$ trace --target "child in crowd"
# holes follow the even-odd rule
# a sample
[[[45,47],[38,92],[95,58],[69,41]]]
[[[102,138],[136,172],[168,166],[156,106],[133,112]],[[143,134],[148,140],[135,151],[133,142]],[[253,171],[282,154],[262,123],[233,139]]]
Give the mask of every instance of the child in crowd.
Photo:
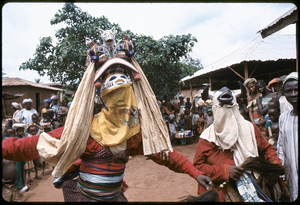
[[[44,132],[48,132],[52,130],[52,124],[51,126],[50,116],[48,114],[48,110],[45,108],[43,108],[41,112],[41,116],[42,114],[40,124],[44,131]]]
[[[12,119],[8,119],[7,118],[6,123],[4,127],[3,133],[6,134],[12,134],[14,137],[15,133],[15,132],[13,128],[12,129],[13,120]]]
[[[278,122],[280,113],[280,109],[278,105],[279,104],[272,103],[271,105],[269,102],[268,112],[266,116],[266,126],[268,133],[268,135],[266,137],[272,136],[271,127],[273,123]]]
[[[268,142],[273,145],[275,150],[277,151],[277,144],[279,133],[279,126],[278,122],[274,122],[271,127],[272,135],[273,136],[269,137]]]
[[[166,122],[167,124],[168,120],[168,115],[165,108],[163,108],[161,109],[162,117],[165,123]]]
[[[19,123],[15,123],[14,122],[13,127],[16,131],[16,137],[21,138],[25,137],[25,133],[27,137],[26,129],[27,131],[28,126],[27,124]],[[30,173],[31,169],[35,167],[34,166],[33,161],[29,161],[26,163],[25,161],[25,165],[23,167],[25,171],[25,182],[26,180],[26,175],[27,177],[27,181],[29,182],[33,182],[31,178]]]
[[[55,111],[51,106],[52,99],[48,98],[49,99],[45,99],[44,102],[44,108],[46,108],[48,112],[52,114],[55,119],[56,115],[56,112]]]
[[[61,115],[61,121],[64,126],[66,119],[69,109],[68,104],[68,100],[67,98],[63,98],[61,106],[60,106],[58,111],[58,115]]]
[[[185,118],[185,130],[191,130],[192,132],[192,116],[190,114],[190,107],[186,106],[185,109],[184,113],[185,115],[184,120]]]
[[[30,123],[26,132],[26,137],[29,137],[35,135],[40,134],[41,127],[40,127],[34,123]],[[41,160],[38,159],[34,160],[33,160],[27,163],[33,164],[35,172],[35,179],[36,179],[40,180],[41,178],[38,174],[38,169],[39,161]],[[30,178],[31,180],[30,173],[31,170],[28,170],[28,182],[33,182],[31,181],[33,180],[29,181]]]
[[[55,120],[57,113],[58,115],[59,106],[60,108],[60,103],[58,103],[59,99],[60,98],[56,95],[55,95],[51,97],[52,102],[51,102],[50,106],[54,111],[55,113],[54,118]]]
[[[188,106],[190,110],[192,106],[192,104],[190,101],[190,98],[188,97],[187,96],[185,105],[187,108]]]
[[[170,136],[171,143],[174,143],[175,141],[175,135],[179,130],[177,122],[176,123],[174,114],[170,114],[169,117],[169,124],[168,122],[169,126]]]
[[[203,113],[200,113],[199,117],[196,122],[194,132],[196,134],[194,134],[196,138],[197,143],[199,139],[199,137],[202,133],[205,128],[206,124],[206,121],[204,119]]]
[[[63,126],[63,123],[62,116],[59,114],[58,113],[56,119],[53,120],[52,123],[53,130]]]
[[[25,180],[23,177],[26,175],[24,173],[23,162],[17,162],[9,160],[3,159],[2,160],[2,196],[5,201],[10,202],[24,202],[25,198],[23,194],[19,192],[22,187],[23,189],[23,187]],[[2,136],[2,140],[6,139],[10,137],[14,137],[14,135],[6,134]]]
[[[185,115],[183,112],[180,116],[180,118],[178,124],[179,130],[183,131],[185,128]]]
[[[247,97],[245,96],[240,96],[238,99],[239,110],[241,115],[247,120],[250,121],[249,113],[249,109],[247,107]]]
[[[4,160],[3,158],[2,163],[2,194],[3,198],[7,201],[18,202],[24,202],[25,200],[25,196],[20,191],[26,184],[29,188],[30,186],[26,182],[25,176],[24,166],[27,162],[26,161],[22,162],[18,161],[14,162],[9,160]],[[21,123],[15,123],[11,126],[15,131],[16,135],[15,137],[19,138],[23,138],[24,136],[25,130],[29,127],[25,124]],[[14,136],[9,136],[12,137]],[[29,190],[28,188],[27,191]]]

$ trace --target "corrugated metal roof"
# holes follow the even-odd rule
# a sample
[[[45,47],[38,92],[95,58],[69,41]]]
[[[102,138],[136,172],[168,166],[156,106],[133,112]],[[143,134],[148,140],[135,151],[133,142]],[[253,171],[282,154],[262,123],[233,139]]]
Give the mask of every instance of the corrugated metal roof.
[[[296,5],[295,7],[291,9],[282,15],[264,28],[258,31],[257,33],[260,33],[262,36],[264,38],[274,33],[292,23],[295,23],[298,19],[298,13]],[[273,28],[272,31],[267,31],[272,28]],[[287,20],[285,22],[285,19],[289,19]]]
[[[254,61],[276,61],[280,59],[296,59],[296,38],[294,34],[287,34],[285,35],[272,35],[268,37],[263,39],[260,35],[249,43],[244,46],[209,66],[196,72],[191,76],[184,77],[181,81],[186,81],[199,76],[213,72],[218,70],[225,69],[234,65],[239,64],[245,61],[247,62]]]
[[[40,84],[26,80],[19,78],[5,78],[7,79],[2,79],[2,86],[31,86],[40,88],[53,90],[62,91],[63,89],[53,87],[41,84]]]

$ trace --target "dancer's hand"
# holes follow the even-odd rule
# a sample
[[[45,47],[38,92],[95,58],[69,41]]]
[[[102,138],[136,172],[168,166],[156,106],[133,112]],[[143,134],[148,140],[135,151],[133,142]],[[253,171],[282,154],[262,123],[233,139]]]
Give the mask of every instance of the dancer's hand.
[[[234,181],[237,181],[243,173],[243,168],[236,166],[230,165],[229,178],[230,179]]]
[[[165,160],[167,160],[168,162],[169,158],[169,151],[161,151],[160,154],[160,159]]]
[[[202,186],[206,188],[206,190],[208,190],[212,187],[213,183],[212,184],[211,178],[205,175],[200,174],[196,179],[198,183]]]

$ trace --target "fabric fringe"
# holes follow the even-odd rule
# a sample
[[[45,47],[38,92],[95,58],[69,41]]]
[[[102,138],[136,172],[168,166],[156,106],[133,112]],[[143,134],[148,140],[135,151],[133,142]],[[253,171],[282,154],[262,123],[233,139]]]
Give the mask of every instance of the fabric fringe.
[[[133,81],[134,92],[136,97],[137,105],[140,112],[141,128],[143,143],[143,149],[144,155],[148,155],[158,153],[162,151],[173,151],[170,141],[169,133],[167,127],[162,118],[157,102],[157,100],[149,83],[141,68],[135,59],[131,58],[133,64],[138,71],[141,79],[140,81]]]
[[[74,161],[75,161],[84,153],[89,135],[89,129],[92,122],[94,102],[95,93],[94,80],[95,73],[94,68],[94,63],[91,63],[86,70],[82,79],[76,92],[67,116],[64,129],[61,137],[59,141],[53,140],[45,132],[45,135],[41,135],[37,145],[37,148],[41,157],[43,161],[47,162],[55,166],[55,168],[52,174],[54,177],[58,177],[64,174]]]

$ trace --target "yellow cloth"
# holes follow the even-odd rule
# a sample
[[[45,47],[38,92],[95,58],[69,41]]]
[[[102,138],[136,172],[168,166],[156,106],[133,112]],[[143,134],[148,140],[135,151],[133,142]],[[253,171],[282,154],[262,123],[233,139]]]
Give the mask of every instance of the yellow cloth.
[[[103,108],[101,112],[97,115],[95,117],[91,125],[90,134],[96,141],[102,145],[107,146],[114,146],[119,144],[128,139],[139,132],[140,128],[138,112],[136,101],[131,84],[125,84],[120,86],[107,90],[102,91],[101,96],[106,105],[107,109]]]

